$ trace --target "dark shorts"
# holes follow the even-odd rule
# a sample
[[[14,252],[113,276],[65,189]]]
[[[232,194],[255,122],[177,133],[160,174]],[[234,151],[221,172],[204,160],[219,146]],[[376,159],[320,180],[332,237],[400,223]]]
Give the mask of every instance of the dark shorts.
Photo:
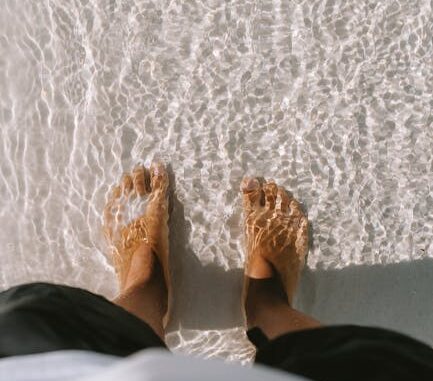
[[[147,324],[104,298],[81,289],[43,283],[33,283],[12,288],[0,294],[0,358],[3,357],[68,349],[87,350],[120,356],[126,356],[142,349],[154,347],[166,347],[162,341]],[[332,326],[286,334],[269,341],[258,328],[248,331],[249,338],[257,347],[256,363],[284,370],[316,380],[348,381],[353,380],[433,380],[433,350],[428,346],[401,334],[382,329],[354,326]]]
[[[0,358],[10,356],[38,353],[68,349],[87,350],[119,356],[126,356],[145,348],[166,346],[162,340],[154,333],[150,327],[141,320],[104,298],[82,289],[65,286],[42,283],[33,283],[14,287],[0,294]]]

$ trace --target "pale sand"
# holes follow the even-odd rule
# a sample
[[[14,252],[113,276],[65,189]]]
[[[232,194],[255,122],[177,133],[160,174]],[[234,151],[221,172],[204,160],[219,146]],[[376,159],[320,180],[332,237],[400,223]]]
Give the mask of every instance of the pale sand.
[[[159,157],[171,163],[176,179],[176,203],[172,222],[177,231],[171,237],[178,294],[176,314],[182,337],[173,332],[170,343],[175,349],[245,361],[252,356],[242,332],[239,304],[242,281],[243,252],[239,184],[244,174],[264,175],[289,189],[305,205],[312,227],[311,246],[298,304],[327,323],[368,323],[400,329],[433,344],[433,329],[431,288],[433,247],[433,154],[432,86],[432,4],[426,0],[351,2],[320,0],[310,2],[258,0],[227,3],[221,0],[197,1],[97,1],[78,6],[66,0],[48,2],[4,0],[0,10],[0,226],[0,289],[38,279],[79,286],[111,297],[116,294],[115,277],[101,234],[101,215],[109,187],[138,161]]]

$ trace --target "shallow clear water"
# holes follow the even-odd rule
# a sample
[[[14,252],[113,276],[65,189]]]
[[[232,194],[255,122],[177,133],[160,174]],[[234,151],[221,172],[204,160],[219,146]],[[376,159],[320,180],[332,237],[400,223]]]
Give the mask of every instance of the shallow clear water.
[[[176,177],[176,234],[172,240],[178,277],[179,301],[176,312],[182,331],[172,333],[170,344],[176,349],[241,360],[252,357],[241,327],[242,319],[237,307],[243,257],[240,221],[239,184],[244,173],[274,178],[302,200],[312,223],[314,240],[308,259],[309,270],[335,270],[357,265],[393,264],[433,257],[433,115],[432,3],[426,0],[347,1],[331,0],[301,1],[194,1],[7,1],[0,8],[0,196],[1,289],[30,280],[48,280],[84,287],[111,297],[116,293],[114,273],[104,249],[101,231],[101,213],[109,187],[137,161],[158,157],[170,162]]]

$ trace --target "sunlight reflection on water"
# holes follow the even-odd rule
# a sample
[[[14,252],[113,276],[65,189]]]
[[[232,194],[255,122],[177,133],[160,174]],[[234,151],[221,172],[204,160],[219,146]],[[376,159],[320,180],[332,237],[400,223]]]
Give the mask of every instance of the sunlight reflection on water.
[[[225,271],[240,270],[223,283],[224,275],[215,274],[228,297],[238,289],[243,259],[239,184],[244,173],[270,177],[294,192],[307,208],[315,239],[307,261],[310,269],[334,269],[356,264],[394,263],[432,256],[433,220],[433,156],[431,3],[422,0],[351,2],[317,0],[309,2],[260,0],[218,1],[84,1],[73,3],[65,0],[20,2],[5,0],[0,10],[0,136],[0,205],[1,288],[34,280],[46,280],[84,287],[112,298],[117,291],[110,259],[105,254],[101,231],[101,213],[109,187],[137,161],[160,157],[171,163],[176,177],[176,193],[183,210],[188,250],[204,266],[219,266]],[[199,331],[183,331],[174,345],[207,356],[228,355],[239,337],[239,360],[248,358],[251,347],[241,339],[238,321],[222,326],[226,333]],[[196,289],[207,290],[205,276],[195,285],[195,274],[183,274]]]

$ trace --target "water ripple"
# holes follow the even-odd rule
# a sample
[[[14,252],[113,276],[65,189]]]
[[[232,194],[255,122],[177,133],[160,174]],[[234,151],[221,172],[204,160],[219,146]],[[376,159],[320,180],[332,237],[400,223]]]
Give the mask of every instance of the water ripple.
[[[108,188],[137,161],[159,157],[170,162],[176,175],[176,193],[183,205],[186,223],[190,226],[188,245],[203,265],[216,264],[228,270],[242,267],[243,261],[239,184],[244,173],[275,178],[303,201],[314,229],[314,242],[308,258],[308,267],[336,269],[355,264],[393,263],[433,256],[433,158],[433,118],[432,11],[430,2],[423,0],[349,2],[344,0],[284,1],[259,0],[165,1],[27,1],[25,8],[19,1],[5,0],[0,11],[0,128],[0,192],[1,288],[30,280],[50,280],[88,288],[112,298],[116,291],[114,276],[100,233],[101,214]],[[210,344],[208,355],[232,356],[228,336],[213,331],[181,335],[174,345],[195,353]],[[248,345],[238,359],[250,357]]]

